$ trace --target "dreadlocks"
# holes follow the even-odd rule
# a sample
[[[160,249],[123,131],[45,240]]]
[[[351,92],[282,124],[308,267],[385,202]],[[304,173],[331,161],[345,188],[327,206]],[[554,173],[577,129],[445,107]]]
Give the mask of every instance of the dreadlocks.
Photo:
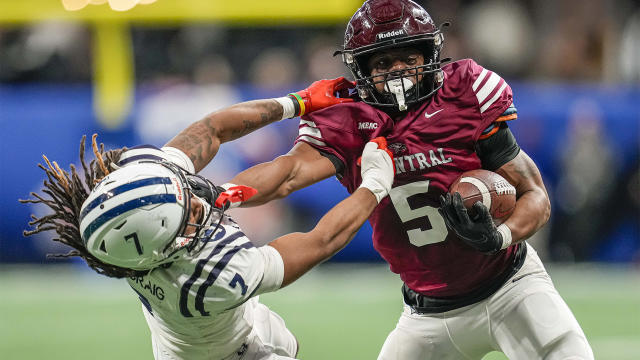
[[[84,174],[84,183],[80,178],[74,165],[70,165],[71,174],[61,169],[55,161],[52,162],[43,154],[47,167],[39,163],[38,166],[46,173],[48,180],[44,180],[42,192],[48,195],[51,199],[46,199],[41,195],[31,191],[31,195],[36,199],[18,200],[22,203],[41,203],[49,207],[54,212],[39,218],[32,214],[29,226],[35,226],[35,230],[26,230],[22,233],[27,236],[54,229],[58,237],[53,240],[75,248],[66,254],[48,254],[48,257],[57,258],[64,258],[78,256],[84,259],[91,268],[100,274],[118,278],[136,276],[141,272],[107,264],[99,260],[88,252],[82,239],[79,229],[79,218],[82,205],[95,185],[110,172],[108,168],[116,168],[116,164],[125,148],[118,149],[105,152],[103,143],[98,147],[96,142],[97,134],[93,134],[92,139],[92,146],[95,157],[87,166],[84,157],[86,135],[81,138],[79,155]]]

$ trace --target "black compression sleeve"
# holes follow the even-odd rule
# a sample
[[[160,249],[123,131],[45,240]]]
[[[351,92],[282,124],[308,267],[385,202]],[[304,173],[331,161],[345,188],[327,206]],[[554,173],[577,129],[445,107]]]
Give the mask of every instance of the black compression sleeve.
[[[520,151],[520,147],[517,143],[515,138],[509,129],[506,123],[501,123],[500,128],[497,132],[488,138],[480,140],[476,143],[476,151],[481,161],[483,169],[494,171],[496,170],[517,156]]]
[[[321,155],[329,159],[333,164],[336,170],[336,176],[340,181],[344,175],[344,171],[345,167],[344,163],[336,156],[332,154],[324,152],[325,151],[319,151]]]

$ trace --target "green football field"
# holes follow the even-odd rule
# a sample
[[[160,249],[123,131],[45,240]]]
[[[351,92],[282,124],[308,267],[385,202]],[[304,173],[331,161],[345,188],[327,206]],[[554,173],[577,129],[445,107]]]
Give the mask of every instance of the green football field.
[[[103,278],[78,266],[48,266],[44,267],[0,267],[0,359],[10,360],[15,359],[152,359],[149,335],[137,298],[123,281]],[[381,264],[323,265],[281,292],[261,296],[261,300],[282,316],[301,343],[300,359],[375,359],[388,332],[393,329],[401,311],[400,281]],[[569,267],[556,265],[548,267],[554,282],[583,327],[598,359],[632,360],[640,358],[640,269],[633,270],[587,265]],[[506,359],[501,354],[493,353],[484,359]]]

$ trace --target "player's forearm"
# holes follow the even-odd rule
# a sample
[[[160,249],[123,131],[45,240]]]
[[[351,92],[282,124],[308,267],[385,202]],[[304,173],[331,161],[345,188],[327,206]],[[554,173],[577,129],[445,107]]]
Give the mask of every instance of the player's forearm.
[[[293,191],[288,185],[294,173],[294,163],[284,155],[279,157],[272,161],[256,165],[237,174],[229,183],[239,184],[251,187],[259,191],[252,198],[242,203],[242,207],[248,207],[260,205],[268,202],[272,200],[285,197]]]
[[[363,188],[359,188],[349,197],[337,205],[321,219],[311,233],[311,234],[317,242],[313,245],[326,252],[324,255],[325,259],[331,256],[344,247],[360,228],[378,204],[377,200],[371,191]]]
[[[549,198],[539,171],[535,164],[523,150],[519,155],[511,161],[496,171],[515,186],[518,198],[516,203],[516,207],[513,213],[505,222],[511,231],[512,238],[512,242],[520,242],[530,237],[544,225],[548,221],[550,214],[550,205]]]
[[[284,264],[284,275],[283,286],[293,281],[317,264],[327,259],[345,246],[351,239],[383,198],[387,196],[392,186],[395,172],[392,154],[387,148],[387,144],[384,138],[380,137],[374,139],[366,144],[363,150],[361,159],[361,172],[362,182],[352,195],[335,206],[325,215],[321,219],[313,230],[305,234],[291,234],[280,238],[271,243],[281,254]]]
[[[341,202],[325,215],[310,233],[295,233],[286,235],[270,243],[282,256],[285,268],[285,273],[282,285],[284,287],[297,279],[316,265],[326,260],[349,243],[355,234],[377,205],[377,201],[372,192],[366,189],[358,189],[349,197]]]
[[[208,164],[218,151],[220,144],[236,139],[275,121],[282,119],[283,113],[282,105],[273,99],[258,100],[241,103],[215,112],[192,124],[167,143],[165,146],[175,147],[184,152],[193,161],[197,173]]]
[[[241,206],[254,206],[262,204],[274,199],[282,198],[297,190],[320,181],[329,177],[335,175],[335,168],[332,162],[309,145],[304,143],[300,142],[288,153],[277,158],[273,161],[257,165],[242,172],[232,179],[229,183],[250,186],[258,190],[257,194],[248,201],[243,202]]]
[[[511,231],[512,237],[514,243],[523,241],[530,237],[548,222],[550,214],[550,204],[545,192],[541,189],[533,189],[521,195],[516,203],[516,208],[511,216],[505,222]]]

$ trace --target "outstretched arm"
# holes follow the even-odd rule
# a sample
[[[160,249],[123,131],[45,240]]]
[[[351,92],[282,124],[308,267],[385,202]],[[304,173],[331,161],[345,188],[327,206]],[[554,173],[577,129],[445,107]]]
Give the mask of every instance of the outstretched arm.
[[[284,278],[281,286],[283,287],[293,282],[316,265],[329,258],[348,244],[355,234],[378,204],[372,192],[364,188],[359,188],[350,196],[341,202],[322,218],[314,229],[307,233],[292,233],[283,236],[268,244],[279,251],[284,263]]]
[[[240,103],[213,113],[203,119],[192,124],[168,142],[165,146],[177,148],[186,154],[194,164],[196,173],[203,169],[213,158],[217,152],[221,143],[236,139],[275,121],[281,120],[283,116],[283,106],[277,101],[273,99],[258,100]]]
[[[278,198],[282,198],[297,190],[327,178],[335,174],[336,170],[332,162],[308,144],[302,142],[295,145],[290,152],[277,158],[272,161],[256,165],[236,175],[230,182],[236,184],[249,186],[258,190],[257,194],[247,201],[243,202],[241,206],[256,206]]]
[[[315,82],[308,88],[282,98],[250,101],[238,104],[215,112],[192,124],[167,143],[165,146],[179,149],[189,157],[194,164],[195,172],[198,172],[212,160],[222,143],[239,138],[275,121],[298,116],[340,103],[353,101],[353,99],[335,97],[335,92],[354,85],[342,77],[337,79],[327,80],[322,80]]]
[[[378,138],[367,143],[363,152],[362,159],[361,172],[363,181],[359,188],[350,196],[331,209],[319,222],[313,230],[307,233],[294,233],[283,236],[268,244],[280,252],[284,264],[284,275],[282,287],[290,284],[316,265],[324,261],[348,244],[355,234],[378,204],[388,193],[392,185],[395,171],[391,152],[386,147],[386,142],[384,138]]]

